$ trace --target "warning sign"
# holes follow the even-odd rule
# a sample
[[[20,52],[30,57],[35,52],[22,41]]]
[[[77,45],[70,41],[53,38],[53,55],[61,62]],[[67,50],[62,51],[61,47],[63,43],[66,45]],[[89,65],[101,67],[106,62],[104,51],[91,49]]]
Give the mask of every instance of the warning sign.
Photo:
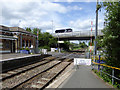
[[[91,59],[78,58],[74,58],[74,65],[91,65]]]

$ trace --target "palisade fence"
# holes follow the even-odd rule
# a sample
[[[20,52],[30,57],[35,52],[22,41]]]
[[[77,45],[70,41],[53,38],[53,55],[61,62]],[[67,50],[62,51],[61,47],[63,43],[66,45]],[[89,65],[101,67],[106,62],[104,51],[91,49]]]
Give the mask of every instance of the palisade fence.
[[[100,75],[102,78],[103,74],[108,76],[111,77],[112,85],[116,84],[115,83],[115,81],[117,81],[120,86],[120,83],[120,76],[118,77],[116,77],[116,72],[120,72],[120,68],[115,67],[111,66],[105,64],[105,61],[101,60],[100,61],[100,57],[99,55],[99,60],[95,60],[95,56],[94,59],[92,61],[92,70],[96,70],[100,72]],[[106,72],[104,71],[109,70]],[[120,87],[119,85],[119,89]],[[108,72],[110,73],[107,73]]]

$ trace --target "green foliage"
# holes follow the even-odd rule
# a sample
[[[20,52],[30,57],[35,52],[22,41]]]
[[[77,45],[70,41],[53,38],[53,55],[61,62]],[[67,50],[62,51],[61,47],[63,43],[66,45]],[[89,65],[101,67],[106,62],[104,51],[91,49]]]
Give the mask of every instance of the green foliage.
[[[48,46],[44,46],[41,48],[48,49],[46,50],[50,51],[50,47]]]
[[[21,48],[20,49],[20,50],[24,50],[24,47],[23,47]]]
[[[86,42],[79,42],[79,46],[82,48],[86,48],[88,46],[84,43]]]
[[[25,50],[29,51],[30,50],[27,46],[25,49]]]
[[[69,49],[70,45],[71,45],[69,41],[64,41],[64,45],[62,46],[64,50],[69,51]]]
[[[120,56],[119,58],[120,52],[120,1],[118,2],[105,2],[102,4],[106,11],[105,16],[106,16],[105,21],[106,25],[104,29],[103,30],[104,35],[103,38],[101,38],[99,37],[97,41],[98,41],[98,45],[97,43],[98,47],[99,47],[103,50],[106,56],[105,59],[106,59],[106,63],[107,65],[120,68]],[[120,79],[120,71],[115,71],[116,78],[117,77],[119,77]],[[111,81],[110,77],[104,76],[106,81],[109,81],[109,78]],[[111,70],[108,70],[106,67],[105,71],[110,74],[111,74]],[[118,81],[116,82],[120,84],[120,81]]]
[[[27,27],[28,28],[24,28],[27,30],[25,31],[32,32],[31,28]]]
[[[120,2],[108,2],[103,3],[104,8],[105,6],[106,14],[106,26],[103,31],[104,35],[102,40],[100,41],[102,41],[101,45],[104,46],[105,51],[106,49],[106,53],[107,57],[106,58],[108,62],[107,63],[108,65],[117,66],[115,67],[120,67],[120,63],[119,65],[120,61],[119,57],[120,53]]]
[[[91,41],[87,44],[90,46],[91,46]],[[92,46],[94,46],[94,43],[92,43]]]
[[[52,47],[56,47],[57,41],[57,39],[55,38],[50,34],[46,32],[44,33],[39,33],[39,40],[38,38],[39,42],[39,47],[44,46]]]
[[[37,31],[38,33],[38,37],[39,47],[42,48],[50,50],[51,47],[55,48],[57,44],[57,39],[52,36],[52,35],[47,32],[43,33],[41,33],[41,29],[37,28],[32,28],[34,29],[29,28],[26,28],[26,31],[32,32],[33,34],[37,35]],[[36,39],[37,41],[37,38]]]
[[[41,33],[41,29],[37,28],[34,28],[33,30],[33,34],[37,35],[37,30],[39,35]]]

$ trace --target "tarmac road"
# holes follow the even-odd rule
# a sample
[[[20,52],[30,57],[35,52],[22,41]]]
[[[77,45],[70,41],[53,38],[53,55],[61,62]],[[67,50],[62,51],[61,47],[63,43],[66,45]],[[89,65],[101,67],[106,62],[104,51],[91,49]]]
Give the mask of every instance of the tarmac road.
[[[110,88],[112,87],[108,85],[102,80],[92,73],[94,72],[91,71],[91,67],[89,66],[78,66],[80,67],[76,69],[71,75],[72,76],[70,76],[64,81],[65,82],[61,84],[58,88]]]
[[[70,58],[84,58],[86,56],[81,54],[82,53],[61,53],[57,52],[51,53],[53,52],[48,52],[48,54],[50,54],[55,57],[59,57]]]

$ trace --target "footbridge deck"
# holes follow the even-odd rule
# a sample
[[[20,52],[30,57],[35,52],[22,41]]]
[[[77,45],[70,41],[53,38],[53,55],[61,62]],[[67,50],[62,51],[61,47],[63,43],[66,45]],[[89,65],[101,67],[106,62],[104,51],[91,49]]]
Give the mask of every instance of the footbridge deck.
[[[58,33],[53,33],[52,35],[57,38],[59,38],[59,40],[89,40],[92,38],[90,37],[95,38],[95,33],[94,29],[91,33],[91,30],[85,30],[83,31],[78,31],[72,32]],[[98,30],[98,34],[97,32],[98,36],[103,36],[103,34],[101,30]]]

